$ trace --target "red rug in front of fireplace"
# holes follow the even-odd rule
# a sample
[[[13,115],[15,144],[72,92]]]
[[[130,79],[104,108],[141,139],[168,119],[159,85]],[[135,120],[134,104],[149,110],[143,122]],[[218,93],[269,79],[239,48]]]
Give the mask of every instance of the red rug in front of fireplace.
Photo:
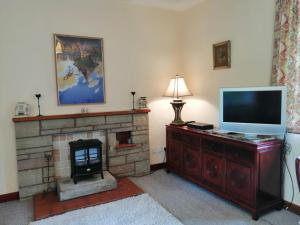
[[[60,202],[56,193],[52,191],[45,196],[42,194],[35,195],[33,203],[34,205],[34,220],[38,220],[46,218],[52,216],[64,213],[68,211],[74,210],[87,207],[93,206],[118,200],[125,198],[142,194],[144,191],[137,186],[131,181],[128,178],[118,179],[118,186],[116,189],[100,193],[94,194],[73,199]]]

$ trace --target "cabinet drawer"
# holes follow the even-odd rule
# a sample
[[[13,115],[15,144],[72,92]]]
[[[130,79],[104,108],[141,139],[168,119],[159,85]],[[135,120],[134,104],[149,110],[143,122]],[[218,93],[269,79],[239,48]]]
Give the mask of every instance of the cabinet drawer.
[[[170,134],[171,138],[177,141],[183,142],[184,143],[195,147],[198,148],[200,147],[200,138],[191,134],[185,134],[178,132],[171,132]]]
[[[255,160],[255,153],[248,149],[235,146],[227,146],[225,147],[226,157],[232,159],[239,161],[246,162],[252,164],[254,164]]]
[[[224,152],[224,146],[223,144],[218,142],[205,139],[202,142],[202,146],[203,150],[210,152],[220,153],[223,154]]]

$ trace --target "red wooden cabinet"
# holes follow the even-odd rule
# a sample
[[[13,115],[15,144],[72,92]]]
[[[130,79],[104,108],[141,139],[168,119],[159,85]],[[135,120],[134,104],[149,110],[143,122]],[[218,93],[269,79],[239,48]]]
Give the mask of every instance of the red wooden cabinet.
[[[283,202],[281,195],[281,171],[282,167],[281,158],[281,151],[282,141],[276,140],[255,143],[248,141],[239,140],[223,135],[199,131],[185,127],[171,126],[167,126],[167,170],[174,172],[225,198],[234,202],[251,212],[253,219],[258,219],[259,215],[268,210],[282,207]]]

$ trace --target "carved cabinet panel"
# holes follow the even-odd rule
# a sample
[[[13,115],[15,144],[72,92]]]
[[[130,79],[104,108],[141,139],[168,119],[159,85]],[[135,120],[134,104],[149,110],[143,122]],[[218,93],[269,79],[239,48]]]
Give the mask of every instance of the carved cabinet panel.
[[[199,150],[198,150],[186,145],[183,145],[183,169],[185,173],[186,174],[191,177],[198,180],[201,178],[201,156]]]
[[[167,146],[168,144],[167,153],[167,157],[168,167],[171,167],[169,168],[178,172],[181,172],[182,168],[183,153],[182,152],[182,144],[179,142],[173,139],[172,139],[168,141]]]
[[[227,167],[226,188],[229,193],[233,194],[234,197],[237,198],[241,199],[247,202],[251,201],[252,193],[252,186],[251,179],[252,175],[251,172],[251,168],[234,162],[228,161],[227,163]]]
[[[225,177],[225,161],[224,159],[214,155],[205,152],[203,155],[203,179],[208,182],[215,185],[222,187],[224,185]]]

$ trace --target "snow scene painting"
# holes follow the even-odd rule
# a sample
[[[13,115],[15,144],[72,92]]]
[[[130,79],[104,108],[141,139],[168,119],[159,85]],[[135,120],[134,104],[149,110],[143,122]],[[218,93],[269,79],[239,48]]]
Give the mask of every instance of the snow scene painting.
[[[103,48],[103,41],[99,38],[80,37],[54,34],[54,43],[56,63],[56,71],[58,102],[60,105],[77,104],[90,104],[105,103],[104,73]]]

